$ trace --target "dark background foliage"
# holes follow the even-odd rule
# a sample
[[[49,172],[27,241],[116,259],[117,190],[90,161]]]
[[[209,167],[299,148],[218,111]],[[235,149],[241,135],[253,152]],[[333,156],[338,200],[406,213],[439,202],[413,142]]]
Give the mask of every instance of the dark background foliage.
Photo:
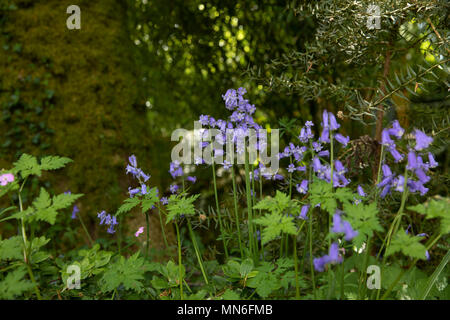
[[[218,118],[228,116],[221,97],[228,88],[247,87],[250,100],[257,108],[256,120],[262,125],[285,129],[285,142],[294,139],[304,121],[313,120],[317,123],[323,109],[343,113],[343,128],[355,142],[349,161],[357,159],[364,162],[362,169],[354,171],[352,179],[372,178],[377,165],[377,119],[382,107],[385,113],[378,126],[387,124],[397,117],[406,129],[417,127],[434,134],[435,141],[433,148],[441,165],[433,177],[429,194],[448,194],[449,130],[448,69],[448,4],[444,1],[384,1],[381,6],[381,30],[366,30],[366,11],[369,1],[240,1],[126,0],[78,1],[82,14],[82,30],[66,30],[68,1],[0,0],[0,105],[2,112],[0,123],[0,166],[6,168],[24,152],[40,155],[57,154],[75,159],[66,172],[67,181],[58,176],[49,182],[58,191],[70,190],[87,194],[81,201],[81,209],[94,220],[96,212],[102,209],[114,211],[124,198],[130,181],[124,171],[128,154],[136,154],[143,169],[151,173],[153,182],[163,193],[171,182],[168,170],[171,149],[170,134],[177,127],[192,129],[194,121],[203,113]],[[211,195],[208,181],[196,185],[197,190]],[[373,154],[363,158],[361,145],[368,146]],[[357,140],[360,135],[368,135],[364,140]]]

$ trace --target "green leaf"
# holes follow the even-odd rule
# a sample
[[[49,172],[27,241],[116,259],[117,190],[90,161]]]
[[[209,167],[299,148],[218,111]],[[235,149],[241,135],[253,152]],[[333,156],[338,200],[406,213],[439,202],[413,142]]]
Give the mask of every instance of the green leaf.
[[[241,278],[245,278],[253,269],[254,265],[253,264],[253,260],[248,258],[241,263],[240,268],[240,274]]]
[[[231,290],[232,289],[227,289],[221,297],[224,300],[238,300],[240,299],[240,295],[236,292]]]
[[[143,213],[144,213],[151,209],[154,205],[156,203],[160,200],[159,199],[157,195],[157,191],[158,192],[156,187],[152,188],[151,188],[148,193],[144,195],[144,197],[142,201],[142,209]]]
[[[351,225],[353,229],[358,231],[358,234],[353,240],[354,245],[358,248],[361,248],[363,242],[367,241],[367,238],[373,236],[374,231],[384,231],[379,221],[377,216],[378,210],[375,202],[367,205],[360,203],[358,204],[344,203],[344,211],[346,215],[346,219]]]
[[[23,279],[26,273],[25,267],[21,267],[8,273],[4,279],[4,280],[0,282],[0,299],[14,299],[15,297],[20,296],[24,293],[34,288],[34,285],[31,281]]]
[[[19,260],[23,259],[23,249],[22,244],[23,246],[23,241],[21,237],[19,236],[14,236],[12,237],[4,240],[0,240],[0,260]]]
[[[287,216],[275,213],[271,213],[273,214],[268,214],[262,217],[255,219],[254,222],[263,226],[264,228],[262,232],[262,243],[265,244],[270,241],[275,239],[283,233],[295,235],[297,233],[297,229],[292,217]]]
[[[420,243],[422,237],[413,236],[406,234],[405,230],[399,230],[394,236],[388,248],[387,247],[386,255],[389,256],[397,252],[401,252],[405,255],[414,258],[425,260],[426,258],[426,247]]]
[[[58,210],[67,208],[71,206],[76,200],[83,196],[83,194],[66,194],[62,193],[53,197],[53,202],[52,207],[54,210]]]
[[[441,234],[445,234],[450,233],[450,198],[446,197],[447,198],[437,197],[435,199],[431,199],[426,202],[422,204],[419,204],[415,206],[409,206],[408,209],[422,214],[426,216],[426,219],[440,218],[441,226]]]
[[[121,214],[126,213],[130,211],[140,203],[141,201],[138,197],[135,197],[131,198],[127,198],[122,205],[121,205],[116,213],[116,216]]]
[[[281,284],[278,278],[274,274],[270,273],[265,273],[259,272],[255,277],[248,280],[247,285],[248,287],[256,289],[257,294],[263,298],[267,298],[270,294],[281,287]]]
[[[64,157],[54,156],[47,156],[41,159],[41,164],[40,166],[41,170],[54,170],[62,168],[68,163],[72,162],[72,160],[68,158]]]
[[[139,256],[139,251],[128,259],[122,256],[114,262],[109,264],[100,280],[100,285],[103,291],[107,292],[112,291],[121,285],[123,285],[126,290],[132,290],[139,293],[143,290],[143,283],[146,264],[145,259]]]
[[[267,197],[262,200],[256,205],[252,208],[257,209],[268,210],[272,212],[273,213],[281,213],[285,211],[291,204],[291,200],[290,200],[289,196],[277,190],[275,198]]]
[[[36,157],[26,154],[22,154],[18,161],[13,163],[14,166],[13,171],[17,173],[20,173],[21,175],[24,179],[30,175],[35,175],[40,176],[41,174],[41,169],[36,158]]]
[[[45,221],[53,225],[55,223],[58,210],[64,209],[72,205],[76,200],[82,196],[82,194],[61,194],[54,196],[52,200],[50,200],[50,196],[47,191],[43,188],[41,188],[40,194],[33,202],[33,206],[35,210],[35,214],[30,217],[36,221]]]
[[[195,214],[195,208],[193,202],[200,196],[199,194],[191,196],[186,198],[184,194],[174,195],[170,196],[168,206],[167,204],[168,213],[166,219],[166,225],[174,219],[178,218],[182,215],[189,216]]]

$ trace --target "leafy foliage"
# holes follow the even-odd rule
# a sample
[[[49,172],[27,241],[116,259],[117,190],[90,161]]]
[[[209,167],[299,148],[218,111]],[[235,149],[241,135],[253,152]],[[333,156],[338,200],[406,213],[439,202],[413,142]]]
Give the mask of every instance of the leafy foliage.
[[[422,214],[426,216],[426,219],[440,218],[441,226],[441,234],[445,234],[450,233],[450,198],[441,198],[439,197],[435,199],[431,199],[425,203],[412,206],[408,207],[409,210],[415,211]]]
[[[253,208],[258,209],[267,210],[271,212],[254,220],[254,222],[263,226],[262,239],[263,245],[275,239],[283,233],[294,235],[298,232],[291,213],[298,214],[299,208],[297,202],[293,201],[285,194],[279,191],[277,191],[275,198],[266,198],[262,200]]]
[[[24,267],[20,267],[9,273],[5,277],[0,283],[0,299],[13,299],[17,297],[34,288],[34,284],[30,281],[23,278],[25,277],[26,271]]]
[[[360,248],[363,242],[367,241],[368,237],[372,237],[375,231],[382,232],[383,229],[378,219],[377,215],[378,211],[376,203],[372,203],[367,205],[361,203],[356,205],[355,204],[345,203],[344,206],[344,211],[346,214],[347,219],[355,230],[358,230],[358,234],[354,239],[353,237],[353,242],[357,248]]]
[[[397,252],[400,252],[407,256],[411,257],[426,260],[426,249],[424,245],[420,243],[422,237],[413,236],[406,233],[405,230],[399,230],[393,237],[392,241],[387,250],[385,255],[390,256]]]
[[[167,207],[168,211],[168,214],[166,218],[166,224],[177,218],[178,218],[182,215],[191,216],[195,214],[195,209],[193,204],[197,199],[200,195],[199,194],[188,197],[182,194],[178,195],[171,195],[169,199],[169,203]]]
[[[122,284],[126,290],[132,290],[140,293],[143,289],[144,274],[146,270],[146,264],[145,259],[139,256],[139,252],[138,252],[127,259],[121,255],[116,261],[108,264],[104,273],[100,281],[100,285],[104,291],[108,292],[116,289]]]

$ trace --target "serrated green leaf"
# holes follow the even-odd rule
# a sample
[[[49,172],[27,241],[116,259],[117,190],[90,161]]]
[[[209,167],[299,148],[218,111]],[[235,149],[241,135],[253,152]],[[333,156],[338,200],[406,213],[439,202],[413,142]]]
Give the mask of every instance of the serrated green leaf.
[[[116,215],[118,215],[129,212],[130,211],[140,203],[141,201],[138,197],[135,197],[131,198],[127,198],[122,205],[121,205],[116,213]]]
[[[20,174],[24,179],[30,175],[35,175],[40,176],[41,174],[41,169],[36,158],[36,157],[26,154],[22,154],[22,155],[19,159],[19,160],[13,163],[14,166],[13,171],[16,173],[20,173]]]
[[[31,281],[24,279],[25,274],[27,273],[24,267],[20,267],[20,268],[8,273],[4,279],[4,280],[0,282],[0,299],[13,299],[32,289],[34,285]]]
[[[8,239],[0,240],[0,260],[18,260],[23,259],[23,241],[21,237],[19,236],[14,236]]]
[[[62,168],[68,163],[72,162],[72,160],[68,158],[64,157],[54,156],[46,156],[41,159],[40,169],[43,170],[54,170]]]
[[[294,235],[298,231],[292,217],[287,217],[287,216],[275,213],[271,213],[259,218],[255,219],[254,222],[263,226],[262,235],[262,243],[265,244],[281,235],[282,232],[288,234]]]
[[[407,256],[424,260],[426,259],[426,249],[424,245],[420,243],[422,237],[413,236],[406,234],[405,230],[399,230],[394,236],[389,246],[386,251],[386,255],[389,256],[397,252],[400,252]]]
[[[368,237],[372,237],[375,230],[376,231],[384,231],[377,217],[378,210],[375,202],[367,205],[361,203],[357,204],[345,203],[344,206],[344,211],[346,215],[346,219],[351,225],[353,229],[358,231],[358,234],[353,240],[354,245],[358,248],[361,248],[363,242],[366,242]]]
[[[102,290],[107,292],[112,291],[121,285],[123,285],[126,290],[130,290],[140,293],[143,289],[143,283],[146,263],[144,258],[140,257],[138,252],[126,260],[125,257],[121,256],[116,261],[109,264],[108,265],[100,281],[100,283]]]
[[[189,216],[195,214],[195,208],[193,202],[200,196],[199,194],[188,197],[182,195],[174,195],[170,196],[168,206],[167,204],[168,213],[166,219],[166,225],[174,219],[178,218],[182,215]]]

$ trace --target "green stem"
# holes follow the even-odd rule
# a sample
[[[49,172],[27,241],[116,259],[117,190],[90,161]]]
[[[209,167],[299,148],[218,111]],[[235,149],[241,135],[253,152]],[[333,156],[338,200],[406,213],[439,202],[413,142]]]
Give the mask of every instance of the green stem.
[[[244,253],[243,255],[243,250],[241,237],[240,224],[238,212],[238,202],[237,198],[236,181],[235,177],[234,164],[231,169],[232,175],[233,194],[234,202],[234,206],[236,223],[238,236],[239,245],[240,249],[241,259],[243,259]]]
[[[299,300],[300,298],[299,275],[298,277],[298,264],[297,245],[297,239],[295,234],[293,237],[293,249],[294,261],[295,273],[296,291],[296,299]]]
[[[89,233],[84,223],[80,214],[78,214],[78,217],[81,225],[88,238],[91,248],[92,247],[94,242]],[[119,243],[119,250],[120,248],[120,241]]]
[[[315,299],[316,297],[316,290],[314,274],[313,254],[312,247],[313,236],[312,231],[312,221],[313,213],[312,215],[313,209],[312,207],[310,211],[309,226],[309,232],[308,230],[309,236],[309,242],[310,260],[311,278],[313,290],[313,295]]]
[[[259,173],[259,186],[260,198],[260,202],[263,198],[263,189],[262,176],[260,171]],[[262,240],[261,242],[261,254],[263,261],[264,259],[264,246]],[[259,216],[261,216],[261,209],[259,209]],[[260,234],[262,234],[262,228],[260,228]]]
[[[340,294],[340,300],[343,300],[344,298],[344,285],[345,265],[343,261],[341,264],[341,273]]]
[[[208,280],[203,264],[202,258],[200,254],[196,238],[192,228],[192,226],[189,218],[187,216],[187,222],[189,231],[194,248],[197,258],[202,274],[206,284],[208,285],[209,284]]]
[[[178,249],[179,275],[180,294],[181,301],[182,300],[184,299],[183,294],[183,283],[182,266],[181,247],[180,234],[178,224],[175,220],[175,224],[177,236]]]
[[[158,205],[158,213],[161,229],[163,237],[163,239],[166,249],[170,248],[169,247],[167,239],[163,222],[162,217],[162,212],[159,202]]]
[[[219,205],[217,188],[216,179],[215,166],[214,159],[212,159],[212,167],[213,181],[215,198],[216,208],[217,213],[219,222],[219,226],[221,234],[221,236],[224,248],[225,258],[228,259],[228,251],[223,230],[223,226],[222,221],[220,209]]]
[[[27,267],[27,269],[29,276],[31,280],[34,285],[34,287],[36,294],[38,300],[42,300],[42,297],[37,283],[34,277],[30,263],[29,258],[28,243],[26,235],[24,219],[22,217],[21,219],[21,225],[22,237],[24,244],[24,249],[23,247],[24,255],[24,261]],[[20,212],[24,211],[23,210],[23,207],[21,195],[21,192],[25,184],[26,180],[27,179],[25,179],[20,188],[18,193],[19,205]],[[30,245],[31,247],[31,243],[30,241]]]
[[[257,259],[257,258],[254,246],[253,220],[252,213],[252,203],[250,186],[249,167],[249,158],[247,150],[245,150],[245,171],[246,193],[247,201],[248,221],[249,243],[250,251],[256,263]]]
[[[150,238],[149,221],[149,216],[148,212],[145,212],[146,222],[147,235],[146,244],[146,249],[145,256],[148,257],[149,247]]]

